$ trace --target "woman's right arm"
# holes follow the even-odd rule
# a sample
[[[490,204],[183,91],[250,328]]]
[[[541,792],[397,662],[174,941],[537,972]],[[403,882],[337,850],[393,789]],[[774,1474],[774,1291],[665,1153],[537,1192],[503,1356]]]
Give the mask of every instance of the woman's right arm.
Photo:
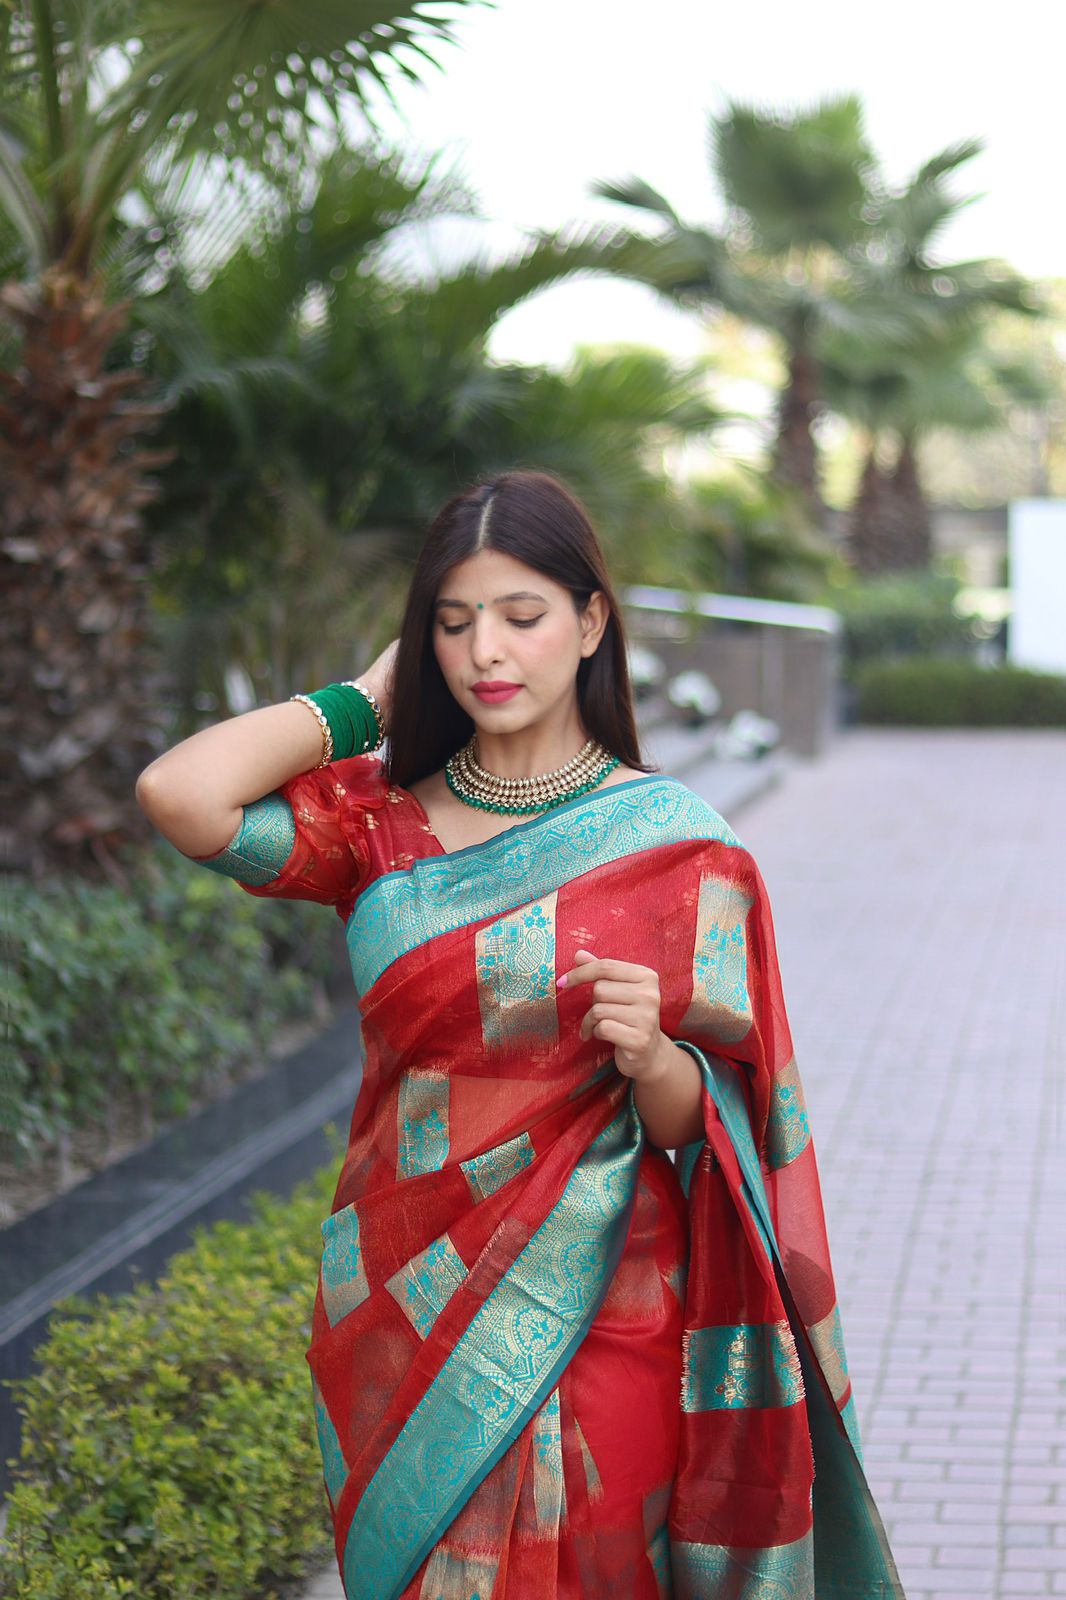
[[[243,807],[276,789],[288,779],[316,766],[322,757],[323,742],[320,726],[305,704],[291,701],[254,709],[205,728],[160,755],[143,770],[136,783],[136,800],[155,828],[183,854],[201,857],[211,856],[230,843],[241,822]]]
[[[242,808],[275,791],[289,779],[319,765],[324,745],[319,723],[304,702],[288,701],[242,713],[199,731],[156,758],[141,772],[135,787],[136,800],[155,828],[186,856],[211,857],[229,844],[242,823]],[[387,722],[391,700],[391,669],[398,641],[393,641],[359,679],[376,695]]]

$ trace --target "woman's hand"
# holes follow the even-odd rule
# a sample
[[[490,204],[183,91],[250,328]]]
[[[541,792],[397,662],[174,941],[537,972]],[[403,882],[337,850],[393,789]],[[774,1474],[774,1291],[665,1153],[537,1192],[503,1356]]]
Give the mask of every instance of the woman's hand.
[[[358,679],[366,685],[376,697],[381,707],[383,717],[387,729],[391,717],[393,678],[393,670],[399,643],[399,639],[394,639],[376,659],[366,671],[357,675]]]
[[[700,1071],[693,1057],[662,1032],[660,1025],[660,999],[659,976],[653,969],[624,961],[598,958],[583,948],[575,952],[577,965],[561,976],[556,986],[567,989],[579,983],[592,983],[593,1004],[580,1022],[581,1038],[599,1037],[615,1045],[614,1061],[621,1073],[634,1081],[633,1098],[649,1140],[664,1149],[675,1149],[704,1137],[703,1091]]]
[[[623,1074],[637,1081],[649,1081],[660,1076],[666,1067],[665,1051],[673,1050],[672,1042],[661,1032],[659,975],[653,969],[625,961],[595,957],[590,951],[579,949],[575,953],[578,964],[557,981],[557,987],[570,989],[579,984],[592,984],[592,1004],[582,1020],[580,1030],[582,1039],[597,1037],[615,1045],[615,1061]]]

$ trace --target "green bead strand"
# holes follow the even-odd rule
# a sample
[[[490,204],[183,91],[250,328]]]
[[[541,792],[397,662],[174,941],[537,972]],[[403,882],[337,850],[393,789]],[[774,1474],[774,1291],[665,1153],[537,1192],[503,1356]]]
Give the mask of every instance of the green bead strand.
[[[466,796],[456,785],[447,764],[445,768],[446,781],[451,792],[464,803],[492,813],[506,815],[532,815],[553,809],[588,792],[599,784],[620,762],[619,757],[612,757],[596,775],[584,782],[541,804],[510,805],[493,803],[480,798]]]

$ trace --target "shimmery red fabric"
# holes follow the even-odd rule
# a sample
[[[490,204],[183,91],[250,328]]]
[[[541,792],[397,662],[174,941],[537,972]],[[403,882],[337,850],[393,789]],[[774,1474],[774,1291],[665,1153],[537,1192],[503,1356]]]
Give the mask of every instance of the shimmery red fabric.
[[[742,1192],[737,1159],[709,1095],[703,1095],[706,1143],[686,1199],[669,1156],[646,1144],[628,1241],[605,1301],[558,1383],[562,1493],[553,1526],[529,1422],[477,1488],[402,1593],[490,1600],[545,1600],[546,1596],[661,1600],[671,1592],[663,1539],[762,1549],[799,1540],[811,1529],[812,1453],[804,1404],[683,1410],[679,1402],[685,1330],[782,1322],[789,1315]],[[347,1478],[332,1504],[339,1560],[365,1488],[476,1310],[558,1199],[581,1153],[614,1116],[630,1085],[611,1063],[611,1045],[577,1034],[591,999],[587,988],[559,992],[556,1038],[486,1050],[472,947],[484,919],[431,939],[389,964],[360,1000],[366,1064],[332,1208],[357,1207],[369,1293],[331,1328],[318,1289],[308,1361],[344,1454]],[[572,967],[577,947],[653,967],[660,974],[662,1029],[733,1064],[743,1091],[790,1288],[805,1329],[825,1322],[837,1305],[813,1144],[785,1165],[770,1165],[776,1087],[795,1070],[767,892],[751,855],[737,844],[687,839],[623,856],[559,884],[554,905],[556,974]],[[251,894],[295,896],[334,905],[342,920],[377,877],[444,853],[415,797],[386,783],[376,757],[356,757],[301,775],[282,787],[296,816],[297,842],[277,879]],[[709,874],[750,903],[744,931],[751,1024],[736,1038],[691,1020],[700,882]],[[428,1063],[450,1079],[449,1149],[442,1170],[398,1180],[398,1083],[406,1070]],[[469,1274],[423,1338],[384,1285],[407,1261],[446,1233]],[[475,1203],[459,1163],[524,1132],[535,1158],[494,1194]],[[851,1386],[833,1369],[834,1403],[843,1409]]]

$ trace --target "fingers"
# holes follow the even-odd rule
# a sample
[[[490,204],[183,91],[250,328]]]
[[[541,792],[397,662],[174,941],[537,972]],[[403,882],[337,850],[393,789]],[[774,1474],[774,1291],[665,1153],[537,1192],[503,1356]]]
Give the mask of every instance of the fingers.
[[[582,1018],[579,1029],[582,1038],[589,1038],[597,1024],[608,1020],[632,1022],[631,1007],[624,1004],[615,1004],[597,1003],[589,1008]]]
[[[579,950],[574,953],[578,964],[562,974],[557,980],[557,988],[571,988],[580,983],[595,983],[601,979],[630,985],[645,979],[654,979],[657,983],[658,975],[654,970],[637,964],[609,958],[598,958],[585,950]]]
[[[638,977],[626,980],[616,980],[601,978],[594,980],[592,986],[592,996],[595,1001],[630,1005],[638,1002],[640,995],[639,986],[642,980]],[[649,983],[648,990],[649,999],[653,992]]]
[[[584,1041],[594,1037],[622,1043],[633,1049],[644,1049],[650,1046],[658,1034],[657,1010],[633,1004],[613,1004],[596,1002],[582,1017],[579,1027],[579,1035]]]
[[[599,957],[582,948],[575,952],[576,965],[557,979],[557,988],[568,989],[579,984],[592,984],[594,1001],[582,1018],[579,1027],[579,1035],[584,1042],[595,1037],[637,1054],[646,1049],[657,1028],[660,1001],[658,972],[635,963]]]
[[[588,1025],[582,1024],[582,1036],[587,1039],[595,1037],[605,1042],[617,1045],[635,1054],[647,1050],[647,1041],[644,1030],[637,1027],[616,1017],[606,1017]]]

